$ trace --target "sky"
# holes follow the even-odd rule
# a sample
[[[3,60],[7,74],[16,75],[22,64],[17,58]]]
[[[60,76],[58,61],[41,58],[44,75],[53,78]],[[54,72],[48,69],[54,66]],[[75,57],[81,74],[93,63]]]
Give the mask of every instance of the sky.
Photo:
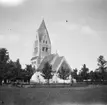
[[[52,44],[52,53],[56,53],[56,50],[60,56],[65,56],[66,59],[72,68],[76,68],[80,69],[84,63],[85,63],[90,70],[95,70],[97,67],[97,58],[101,55],[103,55],[107,61],[107,0],[0,0],[0,47],[3,48],[1,47],[7,48],[8,51],[11,59],[14,61],[19,58],[22,65],[29,64],[33,54],[33,48],[34,42],[36,38],[36,32],[40,25],[43,18],[44,18],[49,34]],[[68,22],[65,21],[67,20]]]

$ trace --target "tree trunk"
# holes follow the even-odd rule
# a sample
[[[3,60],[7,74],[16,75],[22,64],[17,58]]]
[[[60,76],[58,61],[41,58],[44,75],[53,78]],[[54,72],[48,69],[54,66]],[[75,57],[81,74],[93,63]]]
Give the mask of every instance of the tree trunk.
[[[65,79],[63,84],[64,86],[65,88]]]
[[[49,78],[48,80],[48,86],[49,84]]]
[[[71,87],[73,83],[73,79],[71,79]]]

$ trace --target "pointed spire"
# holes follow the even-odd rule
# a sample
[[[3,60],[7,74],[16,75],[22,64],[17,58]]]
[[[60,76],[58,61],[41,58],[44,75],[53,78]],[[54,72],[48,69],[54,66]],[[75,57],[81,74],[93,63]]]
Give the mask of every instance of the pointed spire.
[[[43,19],[38,30],[39,38],[40,43],[44,35],[44,30],[46,30],[47,31],[44,19]]]
[[[44,19],[43,19],[38,30],[37,30],[39,37],[39,39],[40,43],[44,35],[48,35],[47,36],[49,40],[50,45],[51,43],[49,36],[48,31],[46,27]],[[43,33],[46,32],[46,34]]]
[[[44,19],[43,19],[38,30],[45,29],[46,29],[46,27]]]

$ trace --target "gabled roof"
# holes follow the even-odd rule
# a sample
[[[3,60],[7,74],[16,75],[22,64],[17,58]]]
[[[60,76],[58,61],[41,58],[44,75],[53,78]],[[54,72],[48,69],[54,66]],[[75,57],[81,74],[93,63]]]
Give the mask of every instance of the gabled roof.
[[[57,57],[57,58],[52,66],[53,71],[57,70],[57,69],[61,62],[63,58],[64,57]]]
[[[45,63],[47,62],[51,63],[55,56],[55,54],[51,54],[47,56],[42,60],[42,61],[38,68],[40,70],[42,70],[44,66]]]
[[[66,61],[64,60],[61,65],[62,66],[67,69],[71,69]]]
[[[38,68],[38,70],[42,70],[44,66],[45,63],[48,62],[51,64],[52,64],[52,68],[53,72],[54,70],[55,72],[61,63],[63,59],[63,57],[60,57],[56,54],[51,54],[47,56],[42,60],[42,61]],[[55,59],[55,57],[56,57],[56,58]],[[52,63],[52,62],[53,62],[54,63]]]
[[[56,54],[51,54],[47,56],[42,60],[42,61],[38,68],[39,71],[40,69],[40,72],[43,68],[45,63],[48,62],[51,64],[52,64],[52,68],[53,72],[57,72],[57,69],[58,71],[61,67],[62,66],[67,69],[71,69],[72,70],[71,68],[65,59],[64,56],[61,56],[61,57]],[[52,62],[54,63],[51,63]]]

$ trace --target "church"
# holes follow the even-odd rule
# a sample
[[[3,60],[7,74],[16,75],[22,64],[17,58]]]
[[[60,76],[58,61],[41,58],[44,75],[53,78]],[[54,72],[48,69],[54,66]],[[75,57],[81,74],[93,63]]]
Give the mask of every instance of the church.
[[[53,79],[52,77],[51,82],[56,82],[54,83],[58,82],[56,83],[61,82],[63,82],[63,80],[61,80],[58,76],[58,74],[57,74],[59,70],[60,70],[62,66],[67,69],[70,69],[72,71],[71,67],[70,66],[66,60],[64,56],[59,56],[58,53],[52,54],[51,51],[51,42],[47,28],[45,24],[45,22],[43,19],[42,21],[38,29],[37,28],[36,39],[34,43],[34,47],[33,56],[31,59],[31,63],[33,68],[35,68],[35,72],[31,78],[31,82],[37,82],[41,83],[46,81],[45,80],[42,76],[41,74],[42,74],[41,70],[43,69],[45,63],[48,62],[49,62],[50,65],[52,65],[52,70],[54,74]],[[70,80],[69,81],[70,83]]]

